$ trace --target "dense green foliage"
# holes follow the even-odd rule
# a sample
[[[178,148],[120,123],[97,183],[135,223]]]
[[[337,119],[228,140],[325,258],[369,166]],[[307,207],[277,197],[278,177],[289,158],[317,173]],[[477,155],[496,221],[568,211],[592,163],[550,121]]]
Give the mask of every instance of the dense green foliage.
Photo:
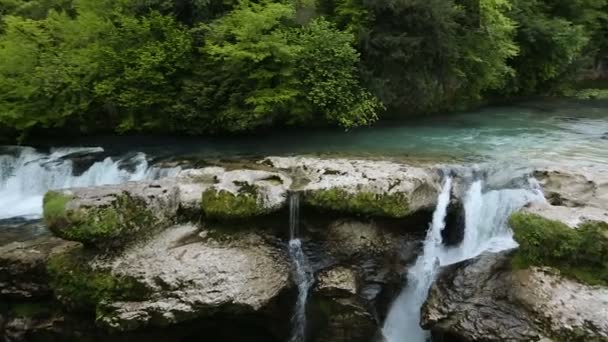
[[[550,266],[559,269],[563,274],[591,284],[599,284],[608,285],[608,224],[600,222],[587,222],[574,229],[560,222],[549,220],[534,214],[524,213],[517,213],[512,215],[509,222],[514,231],[514,238],[520,245],[514,260],[515,265],[519,267],[536,266]]]
[[[560,92],[584,70],[599,64],[608,53],[608,0],[309,0],[305,1],[265,0],[0,0],[0,132],[12,131],[27,134],[30,130],[60,127],[83,132],[99,130],[203,133],[227,131],[238,132],[276,125],[337,125],[347,128],[370,124],[386,113],[406,115],[464,108],[480,103],[486,98]]]

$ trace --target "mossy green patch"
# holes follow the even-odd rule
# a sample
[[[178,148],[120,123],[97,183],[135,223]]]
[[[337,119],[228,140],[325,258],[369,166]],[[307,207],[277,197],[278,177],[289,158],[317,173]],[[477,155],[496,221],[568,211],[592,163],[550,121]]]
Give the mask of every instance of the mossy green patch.
[[[244,219],[252,217],[264,215],[270,212],[265,206],[261,198],[259,198],[257,188],[253,185],[242,186],[241,190],[237,195],[225,190],[218,190],[214,188],[208,189],[202,193],[202,210],[208,218],[220,220],[233,220]]]
[[[591,89],[582,89],[574,91],[568,92],[566,96],[581,100],[603,100],[608,99],[608,89],[589,88]]]
[[[101,207],[81,207],[67,210],[66,205],[72,198],[60,193],[50,192],[45,195],[44,206],[44,213],[45,221],[50,229],[55,235],[68,240],[77,241],[102,248],[123,246],[134,239],[136,234],[139,235],[153,231],[160,223],[154,214],[148,209],[143,201],[133,198],[126,194],[118,195],[111,204]]]
[[[50,281],[50,285],[56,296],[71,309],[90,311],[98,309],[100,303],[121,300],[140,300],[145,298],[149,292],[143,285],[128,277],[114,275],[110,270],[98,269],[91,266],[91,257],[87,251],[82,248],[76,248],[71,250],[52,256],[47,265]]]
[[[54,307],[52,302],[21,302],[10,304],[10,311],[12,316],[18,317],[31,318],[44,317],[48,316],[53,313]]]
[[[50,191],[45,194],[43,201],[44,222],[50,227],[53,226],[63,225],[66,224],[66,204],[74,197],[58,192],[54,191]]]
[[[380,194],[376,193],[362,191],[352,193],[342,189],[336,188],[331,189],[308,191],[304,197],[304,203],[322,210],[329,210],[358,215],[397,218],[407,217],[410,214],[409,201],[406,195],[402,193],[384,193]]]
[[[512,215],[509,222],[514,232],[514,237],[520,246],[513,260],[513,266],[517,268],[526,268],[530,266],[548,266],[556,268],[564,275],[592,285],[608,285],[608,223],[594,221],[581,224],[577,229],[573,229],[561,222],[547,219],[535,214],[518,212]]]

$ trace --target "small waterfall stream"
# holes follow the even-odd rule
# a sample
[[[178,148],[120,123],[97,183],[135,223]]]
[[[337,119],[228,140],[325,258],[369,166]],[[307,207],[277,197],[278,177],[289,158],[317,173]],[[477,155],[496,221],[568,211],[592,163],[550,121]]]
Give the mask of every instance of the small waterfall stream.
[[[407,278],[407,285],[392,304],[382,330],[382,334],[386,342],[424,342],[429,340],[431,334],[420,327],[420,310],[426,299],[430,288],[441,266],[445,266],[475,257],[486,251],[496,252],[516,247],[517,245],[508,226],[508,217],[516,210],[532,201],[544,201],[544,197],[535,179],[528,179],[525,188],[492,190],[483,193],[483,180],[475,180],[469,186],[464,198],[465,228],[463,240],[457,247],[447,247],[442,244],[441,232],[445,227],[445,219],[450,198],[452,177],[446,177],[433,215],[433,219],[426,236],[422,253],[408,271]]]
[[[0,154],[0,219],[15,217],[38,218],[42,213],[42,198],[48,190],[65,188],[115,184],[131,181],[150,179],[155,179],[176,174],[180,169],[163,169],[150,166],[144,153],[138,153],[115,159],[109,157],[93,162],[79,174],[75,174],[75,167],[72,157],[77,156],[91,156],[104,150],[100,148],[54,148],[48,153],[43,153],[28,147],[14,147],[11,154]]]
[[[290,193],[289,200],[290,217],[289,224],[290,231],[289,252],[291,257],[293,268],[293,276],[298,288],[298,294],[294,311],[291,323],[292,327],[289,342],[302,342],[306,341],[306,306],[309,290],[313,282],[313,276],[302,248],[302,243],[299,237],[299,193]]]
[[[413,267],[408,271],[407,280],[407,286],[399,295],[392,305],[382,330],[382,334],[388,342],[422,341],[426,339],[427,333],[420,328],[419,323],[420,309],[427,296],[428,291],[437,271],[442,244],[442,231],[445,227],[445,219],[450,199],[450,195],[452,180],[451,176],[445,178],[433,216],[432,222],[427,232],[422,254],[417,259]]]

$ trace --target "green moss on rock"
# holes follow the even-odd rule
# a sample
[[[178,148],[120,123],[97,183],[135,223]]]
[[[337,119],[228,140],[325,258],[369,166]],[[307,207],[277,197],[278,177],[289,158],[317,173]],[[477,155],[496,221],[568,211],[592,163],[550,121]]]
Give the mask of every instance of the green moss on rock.
[[[410,213],[409,204],[409,200],[405,194],[401,193],[396,193],[390,194],[386,193],[380,194],[362,191],[353,193],[337,188],[310,191],[305,194],[304,199],[305,203],[322,210],[329,210],[358,215],[398,218],[407,217]]]
[[[16,317],[31,318],[46,317],[53,313],[54,308],[52,302],[45,301],[43,302],[25,302],[11,303],[9,311],[11,312],[11,315]]]
[[[144,229],[148,232],[153,231],[160,222],[152,212],[148,209],[143,201],[133,198],[126,194],[118,195],[110,205],[95,207],[79,207],[71,210],[66,207],[72,197],[56,192],[48,192],[44,199],[44,213],[45,223],[55,235],[68,240],[76,241],[102,248],[116,247],[125,245],[136,237],[141,235]]]
[[[208,218],[220,220],[233,220],[244,219],[252,217],[264,215],[270,213],[269,209],[265,208],[263,201],[259,198],[256,186],[243,187],[237,195],[225,190],[217,190],[214,188],[208,189],[202,193],[202,210]]]
[[[509,222],[514,232],[514,238],[520,245],[512,264],[517,268],[526,268],[530,266],[548,266],[556,268],[564,275],[592,285],[608,285],[608,224],[596,221],[583,223],[576,229],[571,228],[561,222],[547,219],[535,214],[519,212],[512,215]]]
[[[67,224],[66,207],[67,203],[74,197],[62,193],[53,191],[48,191],[44,197],[43,201],[43,205],[44,219],[46,224],[50,227],[57,226],[61,226]]]
[[[58,299],[70,308],[75,310],[96,311],[101,303],[119,300],[140,300],[145,298],[149,293],[145,286],[128,277],[114,275],[109,270],[95,269],[90,265],[91,257],[83,248],[76,248],[51,257],[47,265],[50,281],[50,285]]]

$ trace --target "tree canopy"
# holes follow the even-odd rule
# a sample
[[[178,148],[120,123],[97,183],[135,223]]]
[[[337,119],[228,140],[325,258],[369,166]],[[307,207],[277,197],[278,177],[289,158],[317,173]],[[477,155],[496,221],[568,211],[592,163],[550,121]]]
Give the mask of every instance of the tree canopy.
[[[82,132],[103,131],[131,132],[136,131],[198,134],[247,131],[277,125],[334,125],[348,128],[370,124],[385,116],[403,116],[466,108],[480,103],[488,97],[559,93],[587,69],[608,56],[608,0],[200,0],[0,0],[0,132],[7,129],[26,134],[33,129],[68,128]]]

